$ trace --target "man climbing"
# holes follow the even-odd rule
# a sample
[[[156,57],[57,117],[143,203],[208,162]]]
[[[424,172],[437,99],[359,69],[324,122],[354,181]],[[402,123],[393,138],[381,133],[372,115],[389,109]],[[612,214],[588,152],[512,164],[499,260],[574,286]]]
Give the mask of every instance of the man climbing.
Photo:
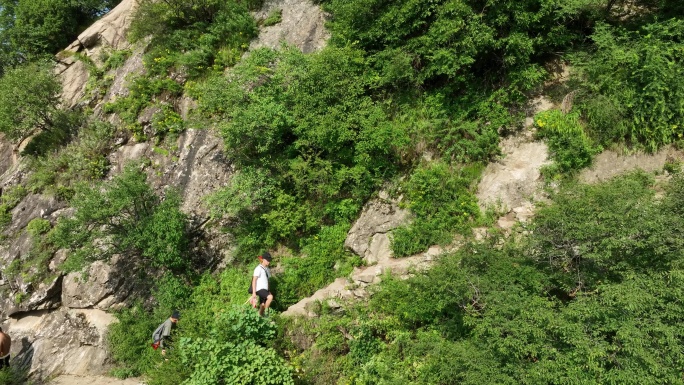
[[[263,316],[269,307],[273,299],[273,295],[269,290],[269,280],[271,276],[270,270],[268,267],[272,259],[271,255],[267,252],[264,252],[259,258],[261,262],[254,270],[252,281],[252,295],[251,302],[253,307],[257,307],[257,296],[259,299],[259,315]]]
[[[156,350],[157,348],[162,347],[162,355],[166,355],[166,346],[171,340],[171,331],[173,327],[178,321],[180,319],[180,315],[178,311],[174,310],[171,316],[165,321],[160,325],[157,328],[154,332],[152,337],[153,341],[152,347]]]
[[[3,332],[2,328],[0,328],[0,370],[4,368],[9,368],[10,364],[10,358],[11,338],[7,334]]]

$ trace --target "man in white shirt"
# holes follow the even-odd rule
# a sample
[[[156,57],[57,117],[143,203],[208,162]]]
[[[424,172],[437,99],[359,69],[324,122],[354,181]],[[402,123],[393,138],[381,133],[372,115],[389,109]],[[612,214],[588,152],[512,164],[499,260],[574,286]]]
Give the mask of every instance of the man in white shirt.
[[[257,304],[256,298],[259,297],[259,315],[263,316],[266,311],[270,306],[273,299],[273,295],[269,290],[269,281],[271,274],[268,267],[272,259],[271,255],[267,252],[265,252],[258,258],[262,261],[254,270],[252,282],[252,295],[251,302],[254,308]]]

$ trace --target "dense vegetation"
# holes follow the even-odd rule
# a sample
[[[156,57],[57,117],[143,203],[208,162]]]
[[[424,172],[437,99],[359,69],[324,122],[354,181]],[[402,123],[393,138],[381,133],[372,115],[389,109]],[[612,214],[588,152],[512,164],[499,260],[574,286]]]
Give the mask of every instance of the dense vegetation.
[[[684,180],[680,175],[671,183],[664,198],[655,201],[653,180],[645,174],[633,174],[598,186],[568,185],[554,195],[554,203],[540,209],[527,237],[495,247],[496,242],[470,245],[453,255],[446,256],[431,270],[406,281],[386,279],[368,304],[360,304],[346,310],[343,315],[325,315],[304,325],[291,324],[295,334],[306,330],[315,343],[298,358],[306,383],[412,384],[482,383],[515,384],[617,383],[622,384],[681,383],[683,309],[680,298],[684,285],[682,278],[682,210],[672,208],[681,206]]]
[[[117,5],[122,0],[0,0],[0,73],[14,66],[50,57],[66,47],[84,30],[96,19]]]
[[[14,261],[2,274],[22,278],[30,289],[52,276],[47,267],[57,249],[71,250],[60,272],[79,271],[91,261],[119,256],[136,269],[152,295],[121,311],[109,334],[116,376],[145,375],[151,384],[275,383],[279,384],[618,383],[681,383],[682,318],[681,283],[684,178],[678,175],[665,188],[640,172],[592,187],[572,180],[604,147],[653,150],[681,141],[684,128],[684,6],[673,0],[538,0],[485,2],[478,0],[323,0],[318,3],[330,14],[328,47],[308,55],[292,47],[245,52],[261,26],[277,24],[283,16],[276,11],[263,20],[254,20],[250,12],[262,6],[258,0],[142,0],[133,21],[129,39],[145,46],[144,73],[129,79],[129,94],[104,105],[104,114],[114,113],[123,121],[117,128],[84,110],[65,110],[58,102],[60,87],[46,62],[91,22],[119,2],[106,0],[40,1],[0,0],[0,131],[16,143],[24,141],[30,173],[23,183],[4,190],[0,202],[0,226],[11,223],[11,210],[29,193],[51,194],[75,210],[55,223],[36,218],[25,229],[32,243],[31,256]],[[548,143],[554,163],[543,171],[546,178],[558,181],[550,202],[514,237],[467,244],[461,251],[443,257],[435,268],[403,282],[387,275],[368,303],[356,303],[334,313],[324,302],[316,320],[281,320],[277,313],[364,262],[344,248],[345,237],[365,202],[383,188],[413,213],[412,223],[391,233],[395,257],[414,255],[490,221],[479,209],[473,192],[484,165],[498,155],[498,138],[520,128],[530,98],[542,91],[575,100],[571,113],[549,110],[533,118],[538,137]],[[117,136],[172,147],[175,136],[191,126],[215,126],[224,138],[225,152],[237,170],[230,185],[205,200],[213,216],[235,239],[234,259],[219,271],[205,271],[188,217],[180,211],[180,196],[170,189],[159,196],[146,182],[146,163],[130,165],[114,176],[106,158]],[[245,290],[257,252],[277,249],[275,263],[285,269],[274,278],[277,311],[266,320],[247,308]],[[88,97],[96,102],[111,84],[110,71],[123,64],[131,52],[107,52],[99,63],[77,53],[89,70]],[[167,357],[148,347],[151,331],[176,308],[183,314]],[[185,121],[172,101],[183,94],[197,102],[193,117]],[[573,72],[569,81],[548,86],[552,74],[567,63]],[[0,383],[14,383],[21,373],[2,373]],[[140,124],[141,113],[154,111],[150,126]],[[677,174],[678,164],[670,164],[667,171]]]

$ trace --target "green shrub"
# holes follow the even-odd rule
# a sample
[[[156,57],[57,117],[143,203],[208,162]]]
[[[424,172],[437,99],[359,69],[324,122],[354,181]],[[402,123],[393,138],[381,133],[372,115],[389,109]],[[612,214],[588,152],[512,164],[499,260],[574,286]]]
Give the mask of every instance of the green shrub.
[[[86,261],[97,259],[104,259],[114,253],[136,253],[155,266],[176,270],[183,270],[187,265],[188,236],[186,230],[187,217],[179,210],[180,200],[178,194],[170,191],[162,202],[147,184],[145,174],[132,166],[127,166],[122,174],[107,182],[79,186],[71,203],[76,211],[73,218],[61,218],[50,236],[52,243],[61,248],[69,248],[73,251],[62,267],[66,271],[79,270]],[[106,240],[103,247],[97,245]]]
[[[170,314],[148,314],[140,304],[136,304],[115,314],[118,322],[111,324],[107,335],[108,344],[112,357],[120,367],[115,369],[117,376],[125,377],[138,376],[147,371],[149,367],[161,361],[159,353],[151,348],[152,334],[157,326]]]
[[[11,385],[32,384],[32,382],[28,380],[28,373],[23,369],[19,369],[15,367],[16,365],[12,367],[0,370],[0,385]]]
[[[4,227],[10,224],[12,220],[11,210],[15,208],[28,193],[28,191],[21,185],[17,185],[11,187],[5,188],[3,192],[0,196],[0,228]]]
[[[327,49],[319,54],[308,56],[295,49],[289,48],[282,52],[264,49],[255,51],[232,71],[229,78],[219,74],[191,87],[191,94],[199,101],[199,110],[205,117],[220,120],[219,124],[226,142],[226,150],[240,171],[239,184],[245,189],[230,188],[211,201],[215,215],[227,215],[240,217],[240,226],[234,230],[242,249],[249,247],[261,248],[281,241],[298,248],[298,240],[315,234],[323,224],[330,223],[331,218],[325,216],[342,202],[362,202],[379,184],[383,178],[396,172],[400,163],[395,149],[407,145],[408,139],[402,128],[391,124],[382,106],[366,95],[363,53],[352,49]]]
[[[139,114],[146,108],[153,104],[156,97],[163,93],[173,96],[179,96],[183,87],[173,80],[166,77],[163,78],[137,77],[131,81],[129,88],[129,94],[126,96],[104,105],[104,111],[108,113],[117,113],[126,124],[128,128],[138,140],[145,140],[147,138],[138,121]],[[162,134],[172,130],[167,126],[158,122],[156,129],[158,128]],[[177,121],[173,123],[174,130],[182,127]],[[167,107],[168,116],[171,112]]]
[[[281,22],[282,20],[282,9],[273,9],[269,14],[262,22],[262,25],[267,27],[275,25]]]
[[[153,115],[151,125],[153,131],[153,135],[158,138],[163,138],[168,135],[176,136],[183,132],[185,128],[185,123],[179,114],[174,111],[173,107],[167,104],[160,104],[160,110]]]
[[[411,225],[397,229],[392,234],[392,249],[396,257],[408,256],[425,250],[430,246],[436,244],[446,244],[452,241],[455,233],[465,230],[471,221],[479,218],[480,214],[476,199],[471,191],[473,183],[479,176],[482,167],[478,165],[463,167],[453,167],[443,162],[436,161],[422,165],[415,170],[403,187],[408,207],[415,216],[414,221]]]
[[[34,63],[9,70],[0,79],[0,131],[13,141],[18,142],[37,132],[44,131],[49,131],[55,127],[54,115],[58,113],[58,97],[61,90],[61,85],[53,73],[50,66],[46,63]]]
[[[183,73],[192,79],[199,78],[209,70],[221,71],[225,66],[233,65],[247,48],[250,40],[256,36],[257,30],[256,22],[249,13],[250,8],[260,6],[260,1],[227,1],[203,0],[193,4],[177,0],[160,2],[146,0],[141,3],[134,16],[131,27],[131,38],[137,40],[151,35],[151,48],[146,57],[146,67],[150,75],[162,78],[169,73]]]
[[[559,110],[549,110],[540,113],[535,116],[535,125],[538,137],[547,139],[551,156],[554,161],[554,165],[548,170],[551,174],[558,173],[569,173],[577,171],[590,165],[595,155],[600,152],[600,148],[594,145],[593,142],[585,132],[579,120],[579,115],[575,113],[564,114]]]
[[[69,200],[73,196],[75,186],[80,182],[101,180],[109,170],[109,163],[107,158],[115,133],[115,129],[111,124],[96,121],[87,123],[81,128],[77,137],[70,143],[56,152],[31,159],[30,167],[33,172],[28,177],[27,188],[34,193],[48,193],[53,194],[62,199]]]
[[[684,115],[684,94],[682,40],[684,36],[684,21],[676,19],[671,19],[644,25],[636,30],[629,30],[603,24],[598,26],[592,36],[596,48],[591,54],[577,55],[574,59],[574,64],[579,70],[579,75],[583,82],[584,93],[579,99],[579,105],[587,119],[589,131],[604,142],[623,141],[653,151],[680,138],[682,134],[681,122]]]
[[[276,296],[275,308],[284,309],[304,298],[311,295],[320,288],[324,287],[338,277],[343,277],[349,275],[354,267],[361,264],[360,258],[352,254],[343,247],[350,225],[343,223],[333,226],[323,227],[317,235],[303,240],[302,245],[302,256],[285,257],[282,261],[284,272],[273,279],[274,292]]]
[[[306,325],[307,335],[316,340],[311,347],[298,357],[303,380],[315,384],[343,382],[356,384],[527,383],[605,382],[628,383],[678,382],[681,376],[679,351],[682,347],[682,309],[670,303],[684,291],[681,267],[683,177],[675,176],[661,200],[653,200],[653,178],[637,172],[599,185],[562,184],[550,203],[539,211],[525,236],[467,245],[453,255],[443,256],[432,269],[403,280],[386,276],[369,302],[347,307],[341,314],[323,314]]]
[[[0,50],[0,72],[13,66],[35,61],[39,59],[48,59],[75,40],[79,34],[105,13],[116,6],[121,0],[82,0],[65,2],[58,0],[1,0],[0,5],[0,40],[2,48]]]
[[[166,275],[159,281],[153,297],[156,301],[155,311],[145,311],[138,305],[117,315],[119,322],[111,326],[108,338],[120,374],[133,375],[145,374],[153,384],[167,384],[185,381],[189,383],[241,383],[248,384],[271,383],[292,384],[292,370],[270,345],[275,335],[275,326],[244,303],[248,296],[246,289],[250,274],[242,270],[228,269],[217,276],[204,274],[193,288],[184,282],[182,278]],[[173,330],[171,346],[164,358],[150,347],[152,331],[170,314],[172,309],[181,309],[181,319]],[[262,369],[256,371],[254,364]]]
[[[116,50],[112,52],[105,52],[102,58],[103,63],[103,71],[107,71],[119,68],[123,65],[130,56],[132,52],[129,50],[123,49],[125,50]]]
[[[39,218],[35,218],[30,221],[27,226],[26,229],[31,235],[35,237],[46,233],[51,230],[51,225],[49,220]]]
[[[276,384],[294,384],[292,370],[283,359],[279,357],[273,349],[262,346],[260,342],[274,337],[274,326],[267,320],[245,306],[232,308],[226,312],[219,313],[209,334],[210,337],[182,338],[180,342],[181,361],[186,365],[194,369],[186,383],[191,384],[226,383],[252,385],[267,383]]]

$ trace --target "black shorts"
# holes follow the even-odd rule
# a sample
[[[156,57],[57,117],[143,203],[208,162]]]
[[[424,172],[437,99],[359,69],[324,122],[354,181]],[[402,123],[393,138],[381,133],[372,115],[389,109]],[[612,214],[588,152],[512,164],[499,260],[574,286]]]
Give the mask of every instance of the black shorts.
[[[10,364],[10,357],[9,355],[3,359],[0,359],[0,369],[7,368],[9,368]]]
[[[265,303],[267,299],[267,297],[270,293],[269,291],[265,289],[261,289],[256,292],[256,294],[259,298],[260,300],[260,304],[263,303]]]

